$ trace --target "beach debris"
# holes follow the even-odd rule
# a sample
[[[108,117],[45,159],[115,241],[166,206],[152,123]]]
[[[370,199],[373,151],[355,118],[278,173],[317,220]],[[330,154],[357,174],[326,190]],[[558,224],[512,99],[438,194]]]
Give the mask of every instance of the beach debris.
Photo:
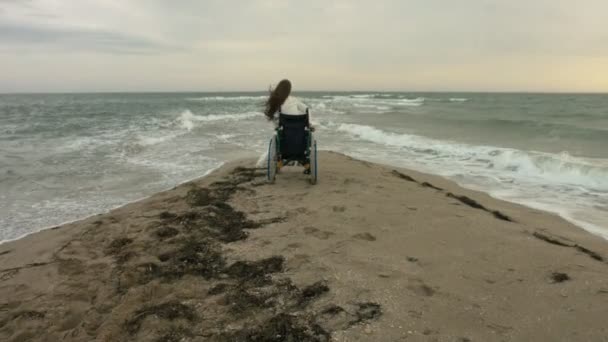
[[[606,259],[599,254],[575,243],[571,243],[567,242],[562,239],[555,237],[550,236],[547,234],[536,231],[533,234],[533,236],[548,243],[553,244],[559,246],[573,248],[581,252],[598,261],[602,262]]]
[[[320,296],[325,293],[329,292],[330,289],[325,281],[320,281],[313,284],[302,289],[301,294],[300,301],[299,305],[306,304]]]
[[[214,296],[214,295],[218,295],[226,292],[230,287],[230,285],[226,283],[221,283],[212,287],[208,292],[208,294]]]
[[[418,183],[418,181],[417,181],[413,178],[398,171],[394,170],[393,169],[392,174],[398,177],[407,181]]]
[[[106,254],[110,255],[113,254],[117,254],[122,251],[125,247],[133,242],[133,239],[124,237],[122,237],[114,240],[107,246],[106,250]]]
[[[195,337],[191,330],[185,327],[181,326],[171,326],[168,331],[161,336],[157,341],[161,342],[181,342],[185,339]]]
[[[26,311],[21,311],[14,314],[13,319],[20,319],[18,318],[29,320],[37,320],[45,318],[47,312],[43,312],[31,310],[24,310]]]
[[[102,242],[102,253],[113,256],[104,267],[94,265],[109,277],[114,290],[99,292],[100,298],[91,300],[107,303],[103,315],[119,308],[120,313],[104,323],[121,328],[112,332],[111,340],[184,341],[198,338],[213,341],[330,341],[332,331],[347,329],[353,325],[375,319],[381,315],[380,305],[375,303],[349,303],[332,310],[318,309],[332,304],[330,284],[325,280],[296,285],[285,271],[286,259],[280,255],[271,255],[255,260],[233,260],[226,252],[232,243],[248,238],[248,230],[286,221],[286,217],[266,217],[261,220],[252,220],[230,203],[232,196],[238,192],[247,195],[255,193],[250,183],[265,175],[262,169],[248,168],[237,168],[223,178],[205,187],[192,183],[184,185],[184,193],[162,201],[167,206],[161,210],[155,208],[143,215],[148,220],[147,233],[138,235],[136,229],[129,230],[129,235],[124,234],[130,222],[126,219],[123,226],[111,226],[119,219],[106,217],[109,232],[94,231]],[[103,332],[95,325],[78,331],[85,340],[99,338]],[[48,320],[44,316],[33,312],[20,316],[24,319],[39,319],[42,324]],[[83,267],[70,269],[69,276],[76,277],[82,272],[94,277],[89,270]],[[85,319],[94,321],[98,318],[86,312]],[[106,237],[113,231],[122,231],[122,235]],[[75,243],[69,247],[79,248],[90,240],[83,240],[82,245]],[[371,234],[362,236],[371,241]],[[8,272],[2,272],[2,278],[7,277]]]
[[[354,238],[367,241],[376,241],[376,237],[373,235],[369,233],[365,232],[366,233],[361,233],[353,235],[353,239]]]
[[[571,279],[568,274],[560,272],[553,272],[551,275],[551,279],[552,279],[554,283],[561,283],[566,281],[571,280]]]
[[[263,341],[274,342],[285,341],[318,342],[326,342],[330,340],[330,333],[325,330],[318,325],[311,322],[305,318],[285,313],[279,313],[260,325],[245,329],[232,333],[223,335],[220,341]]]
[[[192,322],[196,317],[194,309],[177,301],[170,301],[157,305],[147,306],[135,312],[133,317],[125,322],[125,327],[129,334],[133,335],[138,332],[143,321],[149,316],[155,316],[162,319],[172,321],[182,319]]]
[[[509,222],[516,222],[508,216],[501,212],[497,210],[492,210],[487,208],[476,201],[466,196],[457,195],[447,191],[446,196],[455,199],[466,205],[476,209],[482,210],[492,214],[497,219]],[[441,192],[445,191],[444,189],[427,182],[419,182],[413,178],[400,172],[394,169],[391,173],[395,176],[405,180],[416,183],[424,187],[431,188]]]
[[[172,213],[165,211],[159,214],[160,219],[165,220],[171,220],[176,218],[178,216],[174,213]]]
[[[420,184],[424,187],[428,187],[439,191],[443,191],[445,189],[438,187],[434,186],[433,184],[426,182],[424,182]]]
[[[254,281],[258,282],[266,278],[269,274],[283,271],[285,261],[283,257],[277,256],[272,257],[256,261],[237,261],[226,269],[226,273],[232,277],[250,281]]]
[[[380,305],[376,303],[367,302],[363,303],[358,303],[358,309],[356,312],[357,320],[352,323],[355,324],[377,318],[382,314],[382,311]]]
[[[163,239],[170,238],[175,236],[179,234],[178,230],[172,227],[163,226],[156,231],[155,234],[158,238]]]
[[[192,206],[205,206],[210,204],[213,200],[209,190],[205,188],[196,188],[188,191],[186,195],[186,202]]]
[[[260,224],[247,219],[244,213],[236,210],[227,203],[218,202],[205,208],[201,215],[201,219],[205,222],[205,226],[222,242],[233,242],[244,239],[248,236],[244,229],[254,229],[260,227]]]
[[[604,258],[600,255],[599,254],[584,247],[577,244],[575,244],[574,248],[575,248],[579,251],[590,256],[592,258],[599,261],[604,261]]]
[[[361,303],[357,303],[349,304],[347,309],[337,305],[331,305],[322,310],[315,318],[317,324],[327,331],[345,330],[355,325],[361,324],[378,318],[383,314],[379,304],[370,302],[363,302]]]
[[[177,279],[187,275],[197,275],[207,279],[213,278],[222,272],[226,263],[217,244],[207,240],[198,241],[194,240],[185,240],[179,249],[158,256],[159,260],[164,263],[160,267],[161,271],[157,272],[158,276],[167,279]]]
[[[511,222],[515,222],[511,218],[497,210],[491,210],[485,207],[476,201],[466,196],[455,195],[449,191],[446,196],[456,199],[463,203],[473,208],[482,210],[491,213],[496,218],[501,220]]]

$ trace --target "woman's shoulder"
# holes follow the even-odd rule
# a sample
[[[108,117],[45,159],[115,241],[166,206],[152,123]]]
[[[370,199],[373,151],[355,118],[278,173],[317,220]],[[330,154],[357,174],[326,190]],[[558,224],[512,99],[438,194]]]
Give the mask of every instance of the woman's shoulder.
[[[298,103],[304,103],[300,100],[301,99],[295,96],[290,96],[292,95],[288,96],[285,102]]]

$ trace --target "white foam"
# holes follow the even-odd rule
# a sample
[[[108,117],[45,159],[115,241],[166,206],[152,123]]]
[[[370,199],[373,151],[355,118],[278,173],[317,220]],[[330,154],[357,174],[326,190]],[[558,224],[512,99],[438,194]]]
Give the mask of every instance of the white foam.
[[[261,154],[256,163],[256,167],[265,167],[267,166],[268,152],[267,150]]]
[[[224,101],[243,101],[262,100],[267,98],[269,96],[208,96],[206,97],[186,98],[186,100],[191,101],[209,101],[213,102]]]
[[[199,115],[194,115],[190,110],[186,110],[181,113],[178,119],[184,129],[190,130],[195,127],[195,122],[201,122],[224,121],[234,121],[252,118],[257,117],[263,117],[263,113],[259,112],[249,112],[239,113],[221,114]]]
[[[324,102],[313,102],[316,100],[309,100],[307,101],[311,103],[311,107],[313,114],[313,118],[315,116],[314,113],[320,112],[326,114],[336,114],[340,115],[341,114],[345,114],[345,112],[334,108],[328,107],[326,103]]]
[[[65,218],[56,224],[46,225],[39,225],[41,228],[21,234],[13,238],[11,238],[0,240],[0,245],[9,242],[18,240],[30,235],[56,226],[60,226],[83,220],[106,213],[110,211],[128,204],[138,202],[148,198],[158,192],[167,191],[175,187],[177,185],[173,184],[156,190],[157,191],[150,191],[150,195],[145,196],[132,200],[124,200],[110,206],[105,210],[101,210],[101,212],[97,206],[89,206],[85,207],[87,214],[76,215],[76,218],[66,220]],[[214,164],[200,175],[194,177],[183,181],[178,184],[184,184],[196,179],[206,176],[223,166],[226,163],[215,161]],[[74,201],[73,203],[63,207],[73,209],[75,204],[79,204],[79,201]],[[49,207],[58,208],[57,202],[50,202]]]
[[[571,156],[566,152],[555,154],[536,152],[530,152],[508,149],[502,149],[493,159],[494,167],[498,169],[502,169],[517,173],[527,177],[534,177],[539,181],[583,186],[593,189],[598,189],[602,191],[608,191],[608,168],[601,165],[603,162],[599,160],[594,163],[589,159],[580,158]]]
[[[372,95],[360,95],[356,97],[354,96],[334,96],[329,101],[341,104],[357,106],[358,105],[392,106],[400,107],[405,106],[422,106],[425,102],[425,98],[421,97],[413,98],[408,98],[404,97],[398,98],[379,98]]]
[[[469,100],[466,98],[450,98],[449,101],[452,102],[466,102]]]
[[[388,106],[379,105],[371,104],[366,104],[354,103],[353,105],[356,107],[361,108],[370,109],[378,111],[385,111],[390,110],[390,107]]]
[[[425,102],[425,98],[422,97],[418,97],[413,99],[404,98],[397,100],[398,102],[405,103],[421,103]]]
[[[170,134],[172,135],[158,136],[151,136],[139,135],[138,138],[138,143],[136,143],[140,146],[150,146],[159,144],[173,139],[179,135],[177,134]]]
[[[15,132],[21,128],[19,125],[13,124],[3,124],[4,127],[1,128],[0,131],[2,135],[8,135],[15,134]]]
[[[409,134],[390,132],[370,126],[353,124],[340,124],[337,130],[348,134],[354,138],[380,145],[386,146],[385,150],[374,148],[376,157],[392,164],[396,161],[407,162],[407,166],[448,177],[456,181],[463,186],[488,192],[495,197],[553,212],[591,232],[608,238],[608,222],[602,206],[608,205],[608,160],[574,157],[565,152],[556,154],[519,150],[489,146],[480,146],[440,140]]]
[[[85,149],[93,146],[97,146],[103,144],[106,140],[93,137],[81,137],[73,138],[75,137],[70,137],[65,139],[65,143],[63,144],[57,145],[58,149],[65,151],[81,151]]]
[[[213,135],[219,140],[220,140],[224,142],[229,142],[230,140],[231,139],[237,136],[236,134],[220,134],[216,135]]]
[[[135,154],[143,151],[144,147],[162,144],[189,133],[201,123],[244,120],[256,117],[262,117],[264,114],[257,112],[251,112],[228,114],[196,115],[189,110],[183,110],[180,114],[172,123],[168,125],[161,122],[157,123],[162,129],[150,132],[141,132],[136,135],[137,139],[136,143],[123,146],[123,150],[129,154]],[[218,140],[226,141],[231,135],[226,134],[217,136]]]
[[[205,122],[214,121],[236,121],[246,119],[254,118],[258,117],[259,118],[263,118],[264,114],[260,112],[244,112],[246,113],[230,114],[218,114],[202,116],[196,116],[196,120]]]
[[[182,125],[180,126],[188,131],[190,131],[194,128],[194,124],[193,122],[194,116],[190,110],[184,110],[180,115],[178,119],[178,122]]]
[[[355,94],[357,95],[352,95],[349,97],[356,98],[373,98],[377,96],[377,94]]]
[[[585,187],[590,190],[597,189],[601,191],[608,191],[608,168],[606,160],[597,160],[574,157],[565,152],[557,154],[523,151],[512,149],[487,146],[478,146],[438,140],[410,134],[402,134],[387,132],[371,126],[352,124],[341,124],[337,129],[365,140],[380,144],[406,148],[412,152],[435,159],[446,159],[462,163],[477,164],[486,168],[504,171],[511,175],[515,174],[528,178],[533,178],[538,181],[581,186]]]

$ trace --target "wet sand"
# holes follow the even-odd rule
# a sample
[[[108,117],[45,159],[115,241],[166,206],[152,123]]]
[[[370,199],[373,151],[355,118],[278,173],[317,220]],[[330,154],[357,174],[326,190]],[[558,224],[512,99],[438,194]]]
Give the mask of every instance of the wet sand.
[[[478,192],[467,190],[439,177],[355,160],[337,153],[323,152],[320,156],[320,181],[311,186],[299,169],[285,168],[272,186],[264,182],[264,171],[254,167],[255,159],[233,162],[208,176],[101,215],[50,229],[0,246],[0,341],[462,341],[604,341],[608,335],[608,243],[551,214],[500,201]]]

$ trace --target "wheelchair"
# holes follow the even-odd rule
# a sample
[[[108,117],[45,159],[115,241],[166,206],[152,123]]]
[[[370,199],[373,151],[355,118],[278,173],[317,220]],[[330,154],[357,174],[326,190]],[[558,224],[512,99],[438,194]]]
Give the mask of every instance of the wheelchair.
[[[305,174],[308,174],[309,178],[311,184],[316,184],[318,177],[317,152],[317,144],[312,132],[310,125],[308,112],[306,115],[295,116],[291,115],[279,114],[279,123],[273,136],[270,140],[268,148],[267,167],[267,179],[269,183],[274,183],[277,172],[284,166],[288,166],[299,165],[305,168]]]

